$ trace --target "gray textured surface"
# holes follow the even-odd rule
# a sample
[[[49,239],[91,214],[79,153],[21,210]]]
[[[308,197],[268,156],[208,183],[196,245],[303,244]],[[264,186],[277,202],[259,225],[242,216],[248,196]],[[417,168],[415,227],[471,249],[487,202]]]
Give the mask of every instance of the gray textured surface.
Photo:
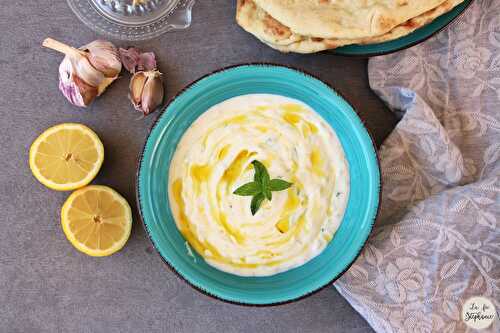
[[[0,172],[0,332],[133,332],[156,331],[185,332],[279,332],[370,332],[368,325],[333,288],[328,288],[300,302],[272,308],[251,308],[229,305],[200,294],[181,281],[165,267],[148,242],[136,215],[132,235],[124,251],[107,258],[90,258],[78,252],[66,241],[59,223],[59,210],[68,194],[50,191],[34,180],[27,165],[29,145],[39,133],[53,124],[74,121],[86,124],[95,130],[103,141],[106,151],[105,163],[95,183],[116,187],[135,208],[134,191],[136,159],[154,115],[140,121],[125,98],[128,81],[126,76],[117,82],[89,110],[79,110],[68,104],[57,90],[57,67],[62,57],[39,46],[44,37],[51,36],[74,45],[81,45],[97,37],[74,17],[64,1],[2,1],[0,12],[0,67],[2,75],[0,82],[1,145]],[[233,21],[234,2],[202,0],[195,6],[193,27],[187,31],[167,34],[158,39],[138,44],[144,48],[154,50],[160,58],[160,67],[165,74],[168,97],[196,78],[220,67],[244,62],[265,61],[295,65],[313,73],[330,83],[351,101],[361,114],[379,144],[394,126],[394,119],[368,88],[365,60],[342,58],[327,54],[303,56],[280,54],[267,48],[239,29]]]

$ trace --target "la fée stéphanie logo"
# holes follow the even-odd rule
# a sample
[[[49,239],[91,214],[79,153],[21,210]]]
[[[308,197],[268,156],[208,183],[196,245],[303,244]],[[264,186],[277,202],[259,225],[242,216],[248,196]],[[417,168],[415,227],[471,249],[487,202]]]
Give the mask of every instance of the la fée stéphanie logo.
[[[489,327],[494,321],[497,315],[495,307],[493,303],[488,299],[484,297],[477,296],[468,299],[464,304],[462,311],[462,319],[465,324],[470,327],[474,329],[484,329]]]

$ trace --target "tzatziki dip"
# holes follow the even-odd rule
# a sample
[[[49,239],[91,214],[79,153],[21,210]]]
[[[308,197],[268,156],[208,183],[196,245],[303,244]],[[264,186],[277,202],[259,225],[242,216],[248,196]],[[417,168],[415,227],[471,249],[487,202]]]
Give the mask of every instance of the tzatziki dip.
[[[242,276],[267,276],[279,273],[304,264],[321,253],[332,239],[342,220],[349,196],[349,170],[343,149],[333,129],[309,106],[297,100],[282,96],[267,94],[251,94],[231,98],[212,107],[195,120],[184,134],[177,147],[169,168],[168,192],[170,205],[177,227],[188,243],[207,263],[223,271]],[[269,187],[269,179],[279,185],[289,183],[287,187]],[[268,180],[256,181],[264,172],[269,175]],[[237,195],[234,191],[243,187],[245,195]],[[261,165],[264,171],[257,170],[256,164]],[[263,189],[267,186],[272,189],[268,192]]]

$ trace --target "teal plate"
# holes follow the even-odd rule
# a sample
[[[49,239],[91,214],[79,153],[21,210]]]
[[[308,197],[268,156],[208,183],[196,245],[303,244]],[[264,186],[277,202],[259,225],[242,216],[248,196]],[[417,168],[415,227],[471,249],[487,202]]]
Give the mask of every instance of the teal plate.
[[[408,48],[424,41],[440,31],[462,14],[468,6],[474,1],[472,0],[466,0],[451,11],[440,16],[428,24],[408,35],[391,41],[381,43],[360,45],[351,45],[338,48],[331,52],[339,55],[354,56],[374,56],[386,54]]]
[[[372,139],[351,105],[326,84],[308,74],[286,67],[267,64],[250,64],[226,68],[204,77],[187,87],[172,100],[153,126],[146,141],[139,164],[137,179],[137,201],[144,227],[152,243],[163,259],[176,273],[199,291],[222,300],[245,305],[264,305],[279,304],[302,298],[328,285],[345,272],[359,254],[369,235],[378,211],[380,190],[380,174],[378,160]],[[235,96],[262,93],[282,95],[302,101],[311,107],[330,124],[335,131],[343,147],[348,161],[350,174],[350,195],[343,221],[333,239],[324,251],[318,256],[300,267],[270,277],[241,277],[220,271],[205,263],[202,257],[195,254],[194,258],[188,255],[185,240],[176,227],[169,205],[167,186],[170,163],[177,145],[183,134],[198,117],[212,106]]]

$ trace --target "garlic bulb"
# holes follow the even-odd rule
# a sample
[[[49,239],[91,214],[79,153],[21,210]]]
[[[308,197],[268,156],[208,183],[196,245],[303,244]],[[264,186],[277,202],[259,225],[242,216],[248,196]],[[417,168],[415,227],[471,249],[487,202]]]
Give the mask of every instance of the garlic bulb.
[[[96,41],[86,45],[81,49],[77,49],[49,38],[43,41],[43,46],[56,50],[66,55],[59,67],[59,88],[65,97],[73,104],[80,107],[86,107],[110,85],[117,77],[121,70],[121,64],[117,50],[112,43],[104,41]]]
[[[164,96],[164,89],[161,77],[162,74],[156,70],[151,70],[153,71],[138,72],[134,74],[131,80],[129,88],[130,90],[129,97],[136,110],[141,111],[145,116],[157,110],[162,104]]]

